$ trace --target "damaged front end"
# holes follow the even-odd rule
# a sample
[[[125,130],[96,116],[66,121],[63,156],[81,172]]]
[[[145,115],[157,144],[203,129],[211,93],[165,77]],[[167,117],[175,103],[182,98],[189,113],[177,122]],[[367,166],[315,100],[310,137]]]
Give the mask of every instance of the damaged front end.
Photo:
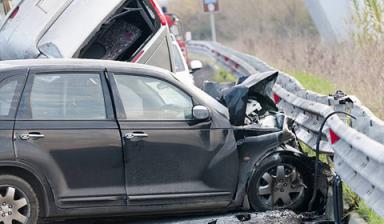
[[[241,78],[236,85],[221,84],[210,82],[205,83],[203,90],[215,98],[229,109],[230,121],[234,128],[237,140],[240,141],[247,137],[258,136],[275,133],[278,133],[279,143],[288,142],[295,139],[290,127],[292,122],[282,113],[278,111],[278,109],[270,97],[272,94],[272,90],[278,76],[279,72],[269,72],[252,75],[248,77]]]
[[[272,71],[258,74],[243,78],[235,85],[205,82],[203,90],[215,98],[222,104],[227,107],[230,115],[230,121],[233,126],[236,137],[241,162],[240,167],[238,192],[235,202],[243,203],[243,207],[251,207],[255,210],[260,211],[279,209],[289,209],[299,212],[316,211],[317,214],[323,214],[329,185],[325,174],[320,174],[318,190],[315,204],[312,209],[308,210],[308,206],[313,194],[314,170],[315,164],[313,159],[307,156],[298,143],[293,130],[293,121],[283,113],[279,111],[271,97],[273,93],[272,89],[280,73]]]

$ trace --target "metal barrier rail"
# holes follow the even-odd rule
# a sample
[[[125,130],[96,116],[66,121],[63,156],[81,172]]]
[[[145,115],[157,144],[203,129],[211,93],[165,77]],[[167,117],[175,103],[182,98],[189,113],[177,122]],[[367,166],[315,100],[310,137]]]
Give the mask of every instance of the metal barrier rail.
[[[344,116],[334,115],[328,120],[322,134],[320,148],[321,153],[334,154],[334,162],[336,171],[349,186],[372,208],[380,215],[384,217],[384,122],[374,116],[372,112],[361,104],[357,98],[342,96],[325,96],[305,89],[297,80],[285,73],[280,73],[274,89],[274,93],[271,97],[282,111],[295,120],[295,127],[298,138],[311,148],[315,150],[316,140],[319,134],[320,125],[329,114],[335,111],[347,112],[355,116],[356,120],[348,119]],[[276,70],[257,58],[234,50],[217,43],[200,41],[192,41],[188,43],[190,51],[207,55],[222,65],[225,69],[239,77],[267,71]]]

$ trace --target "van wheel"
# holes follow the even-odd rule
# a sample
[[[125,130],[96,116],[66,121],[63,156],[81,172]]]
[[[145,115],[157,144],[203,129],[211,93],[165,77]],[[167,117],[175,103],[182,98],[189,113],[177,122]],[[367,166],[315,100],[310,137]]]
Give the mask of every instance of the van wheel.
[[[0,175],[0,223],[7,224],[36,224],[38,220],[39,210],[39,204],[37,196],[33,189],[27,182],[20,178],[12,175]]]
[[[251,180],[248,190],[249,201],[253,209],[257,211],[277,210],[286,209],[292,210],[296,212],[300,212],[305,211],[311,195],[313,187],[313,169],[308,162],[292,155],[281,155],[275,154],[264,160],[257,168]]]

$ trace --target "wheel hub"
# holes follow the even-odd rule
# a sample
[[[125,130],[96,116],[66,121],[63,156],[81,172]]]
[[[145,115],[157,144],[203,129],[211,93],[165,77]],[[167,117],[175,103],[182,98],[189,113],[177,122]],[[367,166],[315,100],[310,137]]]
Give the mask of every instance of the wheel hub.
[[[296,168],[292,166],[287,164],[282,164],[284,165],[279,165],[268,170],[264,174],[260,179],[258,185],[258,196],[261,200],[264,203],[268,206],[274,208],[285,208],[299,200],[303,196],[304,192],[304,186],[303,181],[299,173],[297,173]]]
[[[0,207],[0,214],[3,216],[12,215],[13,210],[12,208],[13,206],[9,204],[5,203],[3,203]]]

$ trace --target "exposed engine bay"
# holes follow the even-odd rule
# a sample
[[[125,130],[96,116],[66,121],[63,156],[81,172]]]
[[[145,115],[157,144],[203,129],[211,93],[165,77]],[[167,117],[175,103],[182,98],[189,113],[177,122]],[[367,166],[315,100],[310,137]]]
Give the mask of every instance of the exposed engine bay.
[[[288,119],[283,113],[279,112],[274,102],[271,100],[272,90],[278,76],[278,72],[272,72],[262,73],[247,77],[240,78],[238,82],[234,85],[222,84],[211,82],[206,82],[204,85],[203,90],[219,101],[221,103],[228,108],[230,116],[230,120],[236,131],[238,139],[248,136],[252,136],[283,131],[283,136],[282,141],[284,142],[294,138],[294,136],[288,127],[290,123]]]

